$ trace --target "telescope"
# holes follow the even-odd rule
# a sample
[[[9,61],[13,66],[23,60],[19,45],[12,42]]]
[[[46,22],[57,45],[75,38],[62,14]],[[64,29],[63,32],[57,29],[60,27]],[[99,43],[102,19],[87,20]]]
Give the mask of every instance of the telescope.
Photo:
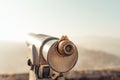
[[[64,80],[64,74],[72,69],[75,65],[78,59],[78,52],[76,47],[74,43],[73,42],[69,40],[67,36],[63,36],[60,38],[58,38],[43,34],[35,34],[31,33],[33,34],[29,34],[27,37],[26,43],[28,47],[28,56],[27,63],[30,68],[29,73],[29,80]]]

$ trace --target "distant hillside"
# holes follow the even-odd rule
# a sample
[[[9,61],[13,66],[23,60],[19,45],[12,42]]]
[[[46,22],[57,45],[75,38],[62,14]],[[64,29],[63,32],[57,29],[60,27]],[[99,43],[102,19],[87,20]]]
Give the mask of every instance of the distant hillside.
[[[26,63],[27,57],[27,48],[26,44],[22,42],[21,44],[21,42],[17,43],[19,42],[14,42],[0,41],[0,73],[15,73],[15,72],[19,73],[20,71],[20,73],[25,72],[27,72],[27,68],[28,70],[27,65],[27,61]]]
[[[102,37],[98,36],[100,37],[96,36],[86,36],[82,37],[83,36],[79,37],[72,38],[75,43],[79,46],[81,46],[89,49],[96,50],[104,51],[110,54],[113,54],[120,57],[120,37],[104,37],[100,36]]]
[[[12,42],[0,41],[0,73],[17,73],[28,72],[29,68],[26,63],[27,63],[27,47],[25,43],[21,42],[20,43],[16,42]],[[105,52],[101,51],[89,50],[85,48],[78,47],[79,53],[79,59],[77,63],[77,64],[74,69],[76,70],[77,68],[77,70],[86,69],[91,69],[104,67],[108,66],[112,66],[116,65],[114,66],[120,65],[120,58],[117,57],[117,56],[109,54]]]
[[[91,50],[87,50],[89,49],[79,47],[78,52],[79,50],[79,59],[76,66],[75,65],[75,69],[79,70],[84,69],[94,69],[103,68],[110,67],[119,66],[120,64],[119,60],[120,62],[120,58],[112,54],[107,53],[102,51]]]

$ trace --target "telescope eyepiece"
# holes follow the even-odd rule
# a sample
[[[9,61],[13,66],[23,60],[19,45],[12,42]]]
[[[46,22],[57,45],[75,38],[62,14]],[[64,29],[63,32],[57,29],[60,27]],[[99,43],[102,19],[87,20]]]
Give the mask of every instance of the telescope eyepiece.
[[[59,54],[65,56],[69,56],[73,54],[75,49],[75,47],[73,43],[67,38],[63,38],[63,37],[62,35],[62,39],[59,41],[58,46],[58,50]],[[65,37],[67,37],[67,36],[63,36]]]
[[[71,55],[73,50],[73,46],[70,44],[64,46],[64,51],[66,55]]]

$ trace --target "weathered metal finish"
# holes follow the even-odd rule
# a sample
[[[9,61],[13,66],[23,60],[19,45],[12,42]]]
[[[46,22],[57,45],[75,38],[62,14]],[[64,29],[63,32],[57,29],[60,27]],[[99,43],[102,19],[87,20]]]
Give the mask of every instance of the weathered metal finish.
[[[27,37],[27,38],[26,42],[28,46],[33,45],[35,45],[36,48],[38,53],[39,59],[39,64],[46,64],[47,63],[43,56],[42,51],[43,47],[46,43],[47,42],[51,40],[58,40],[58,38],[52,37],[47,35],[41,34],[29,34]]]
[[[72,55],[63,55],[65,54],[61,55],[62,54],[58,52],[57,49],[57,45],[58,43],[57,42],[55,43],[51,46],[51,42],[52,44],[51,40],[50,42],[46,43],[48,45],[44,46],[43,52],[44,50],[43,54],[46,54],[47,52],[47,59],[46,59],[48,63],[52,69],[58,72],[66,72],[73,68],[76,63],[78,56],[77,51],[75,46],[72,46],[74,50],[73,51]]]
[[[61,39],[55,38],[57,37],[52,37],[47,35],[41,34],[30,34],[27,38],[26,42],[29,48],[27,49],[29,49],[28,58],[28,64],[30,67],[30,75],[29,80],[50,80],[58,78],[56,79],[58,80],[62,80],[65,78],[62,76],[60,76],[61,74],[66,72],[72,69],[76,63],[78,58],[78,52],[76,47],[73,42],[70,41],[67,37],[68,36],[62,36]]]
[[[28,47],[28,57],[29,57],[30,61],[29,63],[30,63],[31,66],[31,63],[32,63],[32,65],[39,65],[39,57],[38,57],[38,53],[34,45],[31,45]],[[32,62],[30,63],[30,62]]]

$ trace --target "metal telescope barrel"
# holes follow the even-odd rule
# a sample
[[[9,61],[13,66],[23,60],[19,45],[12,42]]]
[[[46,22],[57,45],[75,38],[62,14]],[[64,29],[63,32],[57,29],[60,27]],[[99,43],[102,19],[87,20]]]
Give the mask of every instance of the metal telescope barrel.
[[[33,60],[39,60],[35,62],[37,63],[35,64],[40,64],[40,65],[44,64],[48,64],[51,68],[52,69],[57,72],[66,72],[73,68],[77,61],[78,57],[78,52],[76,47],[74,43],[67,38],[67,36],[62,36],[62,38],[58,39],[60,38],[53,37],[48,35],[40,34],[29,34],[26,41],[29,47],[31,45],[35,47],[32,47],[34,53],[35,52],[36,52],[38,56],[38,58]],[[34,58],[36,58],[35,56]]]

